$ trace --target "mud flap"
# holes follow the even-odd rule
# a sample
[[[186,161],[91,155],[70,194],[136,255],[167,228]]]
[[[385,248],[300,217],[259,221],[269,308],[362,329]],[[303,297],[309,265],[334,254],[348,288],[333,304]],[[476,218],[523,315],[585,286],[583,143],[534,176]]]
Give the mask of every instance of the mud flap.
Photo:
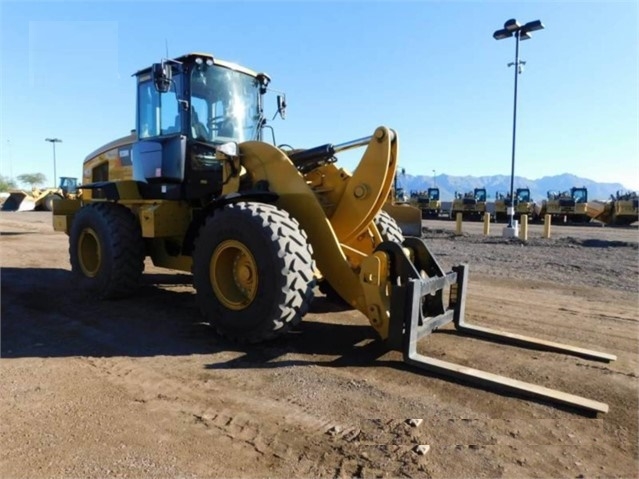
[[[390,331],[387,344],[390,349],[401,351],[405,362],[410,365],[437,374],[447,376],[459,381],[476,385],[483,388],[562,405],[596,414],[608,412],[608,405],[600,402],[468,367],[425,356],[417,352],[417,342],[438,328],[452,321],[456,329],[462,333],[522,346],[574,355],[589,359],[609,362],[617,359],[613,355],[468,324],[464,321],[465,299],[468,276],[468,265],[458,265],[450,272],[445,274],[422,240],[409,237],[403,245],[412,249],[415,254],[415,265],[411,263],[398,245],[384,243],[379,247],[391,255],[391,261],[400,280],[392,290]],[[444,304],[443,293],[447,289],[449,293],[448,304]]]

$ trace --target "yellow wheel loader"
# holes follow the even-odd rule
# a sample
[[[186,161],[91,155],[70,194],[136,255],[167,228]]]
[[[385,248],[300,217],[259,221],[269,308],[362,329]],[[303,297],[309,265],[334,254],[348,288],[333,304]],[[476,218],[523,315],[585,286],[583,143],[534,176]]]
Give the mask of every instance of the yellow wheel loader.
[[[441,215],[442,207],[440,197],[440,191],[438,187],[430,187],[426,190],[422,191],[417,191],[411,194],[411,198],[414,205],[421,210],[421,216],[423,219],[432,218],[437,218]]]
[[[597,215],[597,210],[589,210],[588,199],[588,192],[586,187],[573,187],[568,191],[559,192],[555,191],[548,191],[546,199],[542,202],[540,214],[540,218],[544,218],[547,214],[551,215],[551,221],[554,223],[588,223],[592,217]]]
[[[466,220],[481,221],[486,211],[486,205],[487,193],[485,188],[476,188],[463,194],[456,192],[452,203],[451,216],[455,220],[457,213],[462,213],[462,218]]]
[[[523,215],[527,216],[530,222],[535,222],[539,221],[539,217],[540,209],[535,202],[531,199],[530,188],[517,188],[515,191],[515,196],[514,217],[519,221]],[[508,209],[512,204],[510,192],[504,193],[496,191],[494,204],[495,206],[495,221],[507,221],[509,217],[508,214]]]
[[[617,191],[615,195],[611,195],[611,200],[607,206],[611,213],[611,224],[622,226],[626,226],[639,221],[639,195],[635,192],[623,192]]]
[[[465,294],[469,269],[463,264],[446,273],[422,239],[403,236],[395,222],[381,211],[392,189],[397,163],[398,134],[390,128],[378,127],[372,135],[336,145],[328,144],[309,149],[288,151],[261,140],[265,124],[263,101],[270,80],[268,76],[205,54],[194,53],[158,63],[137,72],[137,126],[132,134],[100,148],[86,158],[83,168],[82,198],[58,200],[54,205],[53,228],[69,235],[70,266],[80,285],[100,299],[134,295],[148,256],[157,266],[191,272],[201,314],[221,335],[236,341],[255,343],[279,336],[301,321],[308,310],[317,281],[325,282],[342,301],[363,313],[389,349],[402,351],[406,362],[435,373],[547,401],[554,401],[592,412],[607,412],[606,404],[426,357],[417,352],[417,340],[452,321],[458,330],[603,361],[614,360],[614,356],[469,325],[464,320]],[[352,173],[336,166],[336,155],[345,150],[366,147],[361,161]],[[282,111],[285,103],[279,96],[278,109]]]
[[[397,224],[402,234],[412,236],[417,236],[421,237],[422,233],[422,222],[421,211],[410,202],[410,199],[403,187],[398,187],[398,177],[395,173],[393,187],[390,192],[387,200],[383,207],[383,211],[393,219]],[[406,172],[402,168],[400,171],[403,176]]]
[[[2,205],[1,211],[25,211],[36,210],[53,211],[53,203],[64,198],[75,198],[78,193],[77,184],[77,178],[67,177],[60,177],[60,184],[58,188],[33,188],[30,192],[17,189],[9,191],[9,196]]]
[[[627,226],[639,221],[639,195],[635,192],[630,191],[626,192],[617,191],[615,195],[611,195],[609,200],[604,203],[600,202],[589,202],[587,214],[593,219],[601,222],[606,225]]]

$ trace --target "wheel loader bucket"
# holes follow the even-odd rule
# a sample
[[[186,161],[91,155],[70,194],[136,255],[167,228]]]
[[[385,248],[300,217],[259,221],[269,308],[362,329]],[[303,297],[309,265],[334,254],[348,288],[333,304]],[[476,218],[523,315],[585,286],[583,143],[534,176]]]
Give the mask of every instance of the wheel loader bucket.
[[[606,208],[605,204],[599,202],[595,202],[591,201],[586,204],[586,213],[589,218],[599,221],[605,224],[609,224],[611,222],[612,216],[610,208]]]
[[[395,204],[388,202],[383,205],[383,210],[387,212],[396,222],[404,235],[409,236],[422,237],[422,216],[421,209],[407,204]]]
[[[2,205],[1,211],[29,211],[35,209],[35,202],[33,197],[27,193],[23,191],[12,191],[9,196]]]

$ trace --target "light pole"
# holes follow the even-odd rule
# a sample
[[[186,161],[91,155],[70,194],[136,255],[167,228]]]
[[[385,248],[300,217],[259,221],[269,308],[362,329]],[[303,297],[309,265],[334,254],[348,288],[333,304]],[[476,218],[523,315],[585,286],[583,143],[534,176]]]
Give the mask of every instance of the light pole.
[[[436,170],[432,170],[433,174],[433,181],[434,187],[438,186],[436,184]]]
[[[511,204],[508,208],[509,220],[508,228],[512,230],[514,227],[514,182],[515,160],[516,129],[517,107],[517,93],[518,75],[522,73],[525,61],[519,61],[519,44],[520,40],[526,40],[531,38],[530,32],[540,30],[545,27],[540,20],[535,20],[527,23],[522,26],[514,18],[506,21],[503,28],[494,32],[493,37],[497,40],[509,38],[514,36],[516,45],[515,54],[515,61],[508,64],[509,67],[514,65],[514,95],[513,118],[512,143],[511,171],[510,192]]]
[[[53,185],[55,186],[57,181],[56,166],[56,161],[55,144],[59,142],[62,142],[62,140],[57,138],[46,138],[45,141],[50,142],[52,143],[53,149],[53,162],[54,170]]]

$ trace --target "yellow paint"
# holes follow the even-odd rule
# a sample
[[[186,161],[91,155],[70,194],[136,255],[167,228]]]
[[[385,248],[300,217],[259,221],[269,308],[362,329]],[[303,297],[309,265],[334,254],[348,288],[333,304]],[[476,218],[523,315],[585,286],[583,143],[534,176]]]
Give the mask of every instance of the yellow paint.
[[[226,308],[237,311],[245,309],[253,302],[257,294],[259,282],[257,263],[250,250],[241,242],[234,240],[226,240],[216,247],[211,257],[209,270],[210,274],[210,284],[216,296]]]
[[[519,238],[524,241],[528,241],[528,216],[523,214],[520,218],[520,227]]]
[[[142,231],[142,236],[146,238],[173,237],[179,237],[184,236],[191,221],[191,210],[186,203],[173,201],[162,201],[154,204],[142,205],[138,210],[138,215]]]
[[[462,233],[462,221],[463,215],[461,212],[457,212],[456,215],[456,227],[455,231],[456,235],[461,235]]]
[[[546,238],[550,238],[551,234],[551,218],[552,218],[551,214],[545,214],[544,217],[544,222],[543,237]]]
[[[384,253],[371,254],[381,238],[372,220],[384,203],[392,186],[396,149],[388,129],[380,127],[369,144],[362,161],[353,175],[329,165],[309,174],[309,179],[301,175],[289,159],[281,150],[263,142],[247,142],[240,144],[241,161],[254,185],[257,181],[268,181],[270,190],[280,195],[276,205],[290,213],[307,233],[312,246],[319,271],[343,299],[367,316],[372,325],[384,339],[387,335],[389,319],[388,274],[388,256]],[[326,210],[334,212],[327,218]]]

